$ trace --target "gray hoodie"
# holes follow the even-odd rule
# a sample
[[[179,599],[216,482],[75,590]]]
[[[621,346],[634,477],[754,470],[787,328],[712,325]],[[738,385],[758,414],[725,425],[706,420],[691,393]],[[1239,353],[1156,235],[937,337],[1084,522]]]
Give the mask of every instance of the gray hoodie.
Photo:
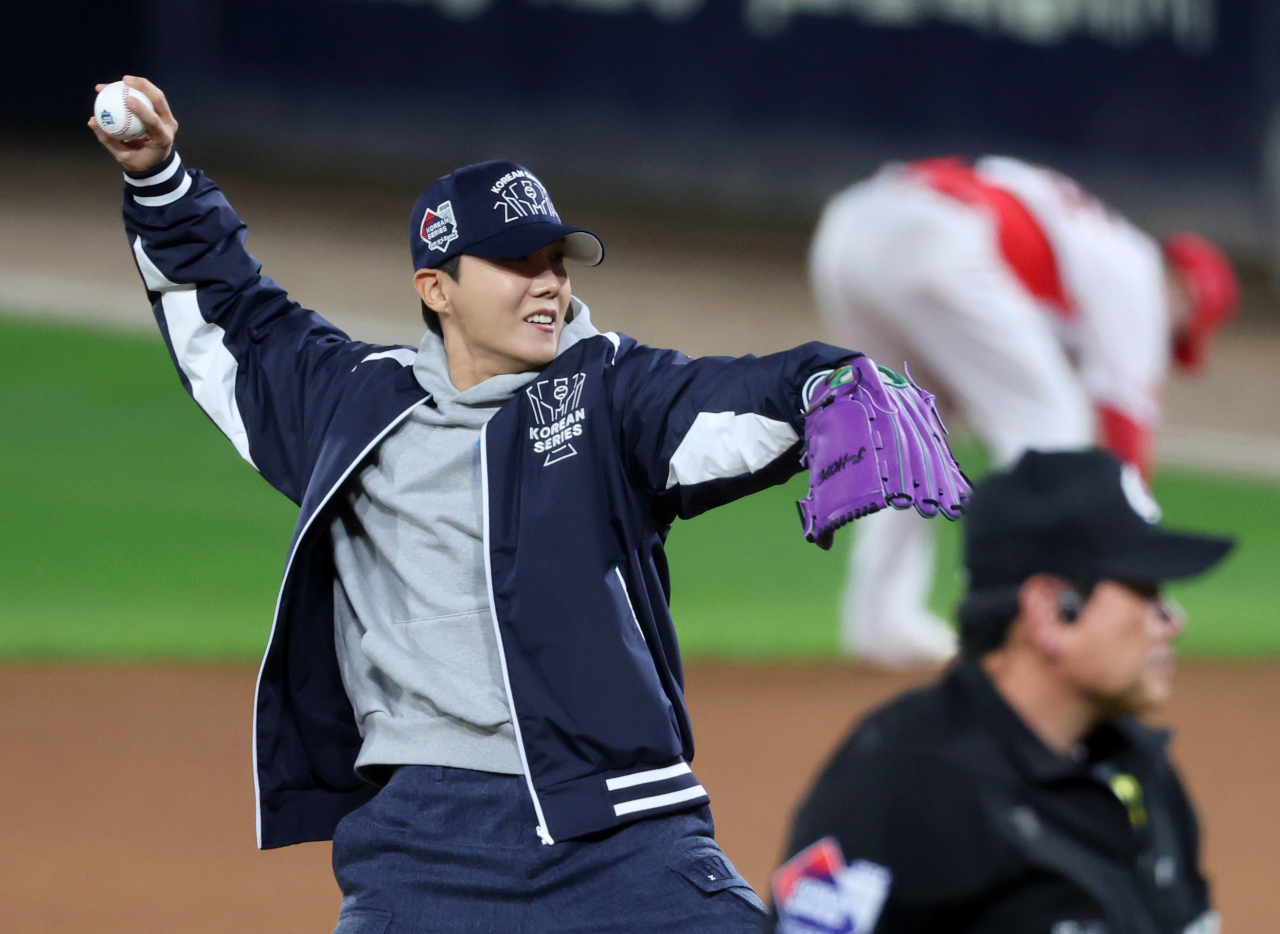
[[[480,430],[505,403],[535,378],[536,372],[497,376],[461,393],[451,383],[442,340],[429,331],[423,336],[413,367],[415,377],[435,403],[419,405],[375,450],[337,499],[331,530],[335,563],[335,635],[340,671],[364,741],[355,766],[362,777],[382,781],[386,766],[405,764],[439,765],[510,774],[522,773],[504,682],[485,580],[479,442]],[[559,351],[596,332],[586,307],[573,300],[574,317],[562,332]]]

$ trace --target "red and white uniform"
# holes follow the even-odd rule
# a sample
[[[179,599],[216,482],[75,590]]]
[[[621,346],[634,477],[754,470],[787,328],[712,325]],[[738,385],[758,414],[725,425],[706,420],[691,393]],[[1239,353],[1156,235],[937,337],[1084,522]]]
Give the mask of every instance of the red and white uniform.
[[[811,276],[819,308],[835,342],[862,350],[879,363],[896,368],[906,362],[916,380],[958,411],[986,444],[997,466],[1009,465],[1026,449],[1072,449],[1102,441],[1123,459],[1148,469],[1171,346],[1168,300],[1160,245],[1058,173],[1006,157],[988,157],[971,166],[953,159],[891,165],[833,198],[823,214],[810,253]],[[924,609],[932,580],[933,540],[928,523],[909,512],[888,512],[859,522],[845,604],[843,639],[847,650],[891,661],[915,661],[910,632],[942,627]]]

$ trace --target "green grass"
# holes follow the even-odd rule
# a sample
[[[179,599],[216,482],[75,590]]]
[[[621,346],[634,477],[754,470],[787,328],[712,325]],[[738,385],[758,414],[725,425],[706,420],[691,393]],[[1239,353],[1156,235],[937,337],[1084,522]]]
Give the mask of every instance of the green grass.
[[[249,467],[183,391],[159,338],[0,319],[0,480],[5,492],[0,509],[0,655],[154,656],[215,657],[257,655],[265,643],[280,574],[296,510]]]
[[[259,655],[268,633],[278,582],[296,510],[249,467],[181,389],[162,343],[155,337],[0,318],[0,483],[0,657],[247,658]],[[675,526],[669,541],[675,613],[686,655],[729,657],[815,657],[835,654],[837,602],[851,536],[842,532],[830,553],[803,542],[793,502],[805,492],[799,477],[791,483]],[[1280,595],[1280,484],[1165,470],[1155,486],[1170,525],[1239,535],[1242,546],[1223,569],[1174,591],[1193,616],[1182,645],[1198,655],[1280,654],[1280,630],[1274,611]],[[960,596],[959,526],[939,521],[939,571],[931,603],[946,616]],[[981,451],[966,445],[959,456],[969,470],[981,471]]]
[[[794,502],[807,492],[803,476],[789,483],[687,522],[678,523],[667,544],[673,579],[673,609],[686,653],[724,657],[797,657],[836,654],[838,603],[852,537],[848,531],[837,533],[836,547],[826,553],[801,540]],[[1154,489],[1170,527],[1237,536],[1238,549],[1222,566],[1194,581],[1169,587],[1192,619],[1179,644],[1187,654],[1222,656],[1280,655],[1280,484],[1166,469],[1158,475]],[[960,524],[937,521],[938,557],[931,607],[948,619],[962,595]],[[959,458],[973,476],[982,474],[982,452],[967,446],[959,449]]]
[[[847,568],[854,527],[837,533],[834,548],[825,552],[802,539],[795,501],[807,494],[807,478],[801,474],[786,484],[731,504],[687,522],[676,522],[667,546],[673,582],[673,609],[685,653],[723,657],[809,657],[837,655],[838,603]],[[938,558],[931,607],[948,619],[962,592],[959,525],[942,520],[937,522]],[[980,449],[973,447],[962,460],[968,470],[973,462],[986,463]]]

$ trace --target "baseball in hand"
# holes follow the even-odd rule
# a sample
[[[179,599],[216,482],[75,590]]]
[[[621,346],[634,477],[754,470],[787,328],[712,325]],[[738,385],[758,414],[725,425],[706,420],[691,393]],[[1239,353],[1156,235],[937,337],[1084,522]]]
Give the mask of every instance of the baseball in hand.
[[[127,87],[121,80],[106,85],[98,94],[94,106],[94,115],[102,131],[115,139],[124,141],[136,138],[145,132],[145,127],[140,119],[125,106],[126,92],[132,106],[137,109],[153,110],[153,104],[146,95],[136,89]]]

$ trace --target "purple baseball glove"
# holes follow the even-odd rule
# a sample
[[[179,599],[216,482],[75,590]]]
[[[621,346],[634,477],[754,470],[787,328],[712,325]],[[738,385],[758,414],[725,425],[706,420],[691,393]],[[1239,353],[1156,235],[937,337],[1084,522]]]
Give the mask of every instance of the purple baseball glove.
[[[962,516],[972,488],[953,457],[944,437],[947,433],[937,413],[934,398],[909,379],[862,356],[824,379],[810,398],[805,422],[806,448],[802,459],[810,474],[810,493],[798,505],[806,539],[829,550],[836,528],[889,506],[902,510],[913,506],[926,518],[940,514],[952,521]]]

